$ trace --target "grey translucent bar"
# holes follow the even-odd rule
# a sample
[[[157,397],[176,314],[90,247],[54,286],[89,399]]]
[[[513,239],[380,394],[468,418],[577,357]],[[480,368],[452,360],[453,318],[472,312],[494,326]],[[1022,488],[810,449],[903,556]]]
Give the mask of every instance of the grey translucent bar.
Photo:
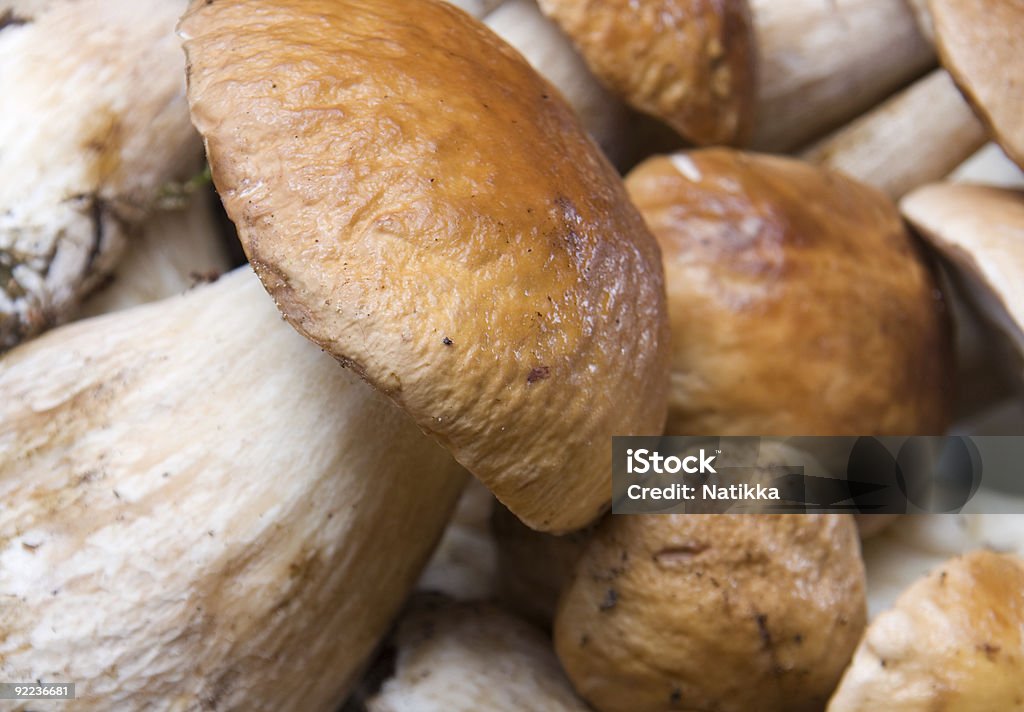
[[[1024,513],[1024,436],[863,437],[613,437],[613,512],[619,514],[660,513],[924,513],[929,512]]]
[[[75,683],[55,683],[23,682],[0,683],[0,699],[35,700],[69,700],[75,698]]]

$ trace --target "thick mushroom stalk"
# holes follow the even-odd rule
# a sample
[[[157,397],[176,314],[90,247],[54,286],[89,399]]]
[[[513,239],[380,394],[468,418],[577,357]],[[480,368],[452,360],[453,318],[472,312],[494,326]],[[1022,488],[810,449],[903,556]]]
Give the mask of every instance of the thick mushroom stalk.
[[[362,665],[397,612],[442,530],[464,480],[461,469],[395,406],[286,326],[251,272],[245,269],[181,297],[65,326],[8,354],[0,368],[0,598],[0,679],[78,682],[75,710],[150,709],[228,709],[331,712],[341,702]]]
[[[802,158],[825,167],[838,170],[879,189],[891,198],[898,199],[914,188],[944,178],[981,148],[987,140],[986,131],[945,70],[937,69],[855,121],[830,135],[803,152]]]
[[[668,433],[734,435],[942,434],[949,423],[951,358],[948,318],[931,269],[889,200],[879,192],[842,175],[790,159],[718,149],[708,149],[647,160],[627,176],[627,188],[663,248],[673,349]]]
[[[144,218],[162,186],[196,168],[200,154],[199,140],[190,124],[186,103],[181,50],[173,28],[186,3],[173,0],[52,0],[30,16],[31,7],[9,8],[8,24],[0,32],[0,91],[6,106],[0,114],[0,219],[0,352],[71,316],[80,299],[114,267],[126,239],[126,230]]]
[[[189,94],[194,122],[205,138],[215,183],[255,270],[294,327],[397,401],[531,527],[555,531],[578,529],[597,518],[610,502],[611,436],[660,432],[664,423],[668,333],[659,250],[616,175],[562,98],[514,51],[468,15],[439,1],[221,0],[212,4],[195,1],[180,25],[191,67]]]
[[[555,649],[578,693],[600,712],[659,712],[670,709],[694,710],[808,712],[821,709],[847,665],[865,625],[865,584],[856,526],[850,515],[750,515],[697,515],[619,516],[606,518],[588,544],[561,599],[555,623]]]
[[[587,712],[587,706],[577,698],[565,677],[546,637],[528,624],[489,604],[454,604],[435,599],[422,599],[417,601],[401,623],[396,638],[397,668],[393,676],[385,681],[379,693],[367,702],[368,712],[521,712],[528,709],[549,712]]]
[[[828,712],[872,712],[883,709],[895,712],[927,712],[940,709],[948,712],[1007,711],[1024,709],[1024,676],[1020,675],[1024,649],[1024,559],[990,552],[978,552],[947,562],[908,589],[892,609],[880,615],[870,626],[828,707]]]

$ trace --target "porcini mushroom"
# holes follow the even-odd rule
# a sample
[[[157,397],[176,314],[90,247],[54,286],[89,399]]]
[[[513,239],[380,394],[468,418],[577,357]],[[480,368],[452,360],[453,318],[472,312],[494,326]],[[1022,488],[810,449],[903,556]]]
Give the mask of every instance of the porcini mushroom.
[[[715,709],[724,712],[821,710],[847,665],[865,624],[864,573],[854,521],[850,515],[664,515],[609,517],[598,527],[562,596],[555,622],[555,648],[577,692],[600,712],[660,712],[667,709]]]
[[[615,174],[559,95],[515,52],[468,15],[436,0],[363,3],[352,0],[245,1],[194,2],[180,24],[190,65],[189,97],[194,122],[205,139],[214,181],[254,268],[293,326],[399,403],[529,526],[550,531],[576,530],[597,518],[610,503],[611,435],[661,432],[668,365],[664,288],[658,248]]]
[[[1024,653],[1024,559],[990,552],[976,552],[947,562],[908,589],[891,609],[873,620],[828,708],[828,712],[866,712],[883,709],[895,712],[923,712],[940,709],[950,712],[974,712],[978,710],[1024,710],[1024,678],[1019,670]]]
[[[540,7],[563,28],[598,76],[630,105],[667,123],[682,136],[698,144],[743,143],[752,128],[754,113],[756,54],[747,0],[727,0],[715,3],[656,0],[647,2],[555,0],[539,0]]]
[[[938,250],[952,266],[974,304],[1016,347],[1020,354],[1024,354],[1024,243],[1020,240],[1024,226],[1024,192],[996,187],[947,183],[923,187],[906,196],[900,203],[903,214],[916,231]]]
[[[1024,63],[1024,44],[1019,40],[1024,29],[1024,2],[1020,0],[1004,0],[992,3],[975,0],[929,0],[937,48],[942,62],[989,130],[993,138],[1019,166],[1024,167],[1024,118],[1020,109],[1024,101],[1024,83],[1021,79],[1019,69]]]
[[[547,712],[586,712],[587,708],[576,696],[561,670],[548,640],[537,630],[493,605],[443,602],[437,599],[419,599],[402,621],[396,637],[397,657],[395,673],[367,703],[368,712],[520,712],[524,710],[543,710]]]
[[[744,144],[753,132],[752,145],[762,150],[789,151],[855,116],[923,72],[934,58],[904,0],[851,0],[832,4],[817,0],[729,0],[713,3],[694,0],[611,0],[540,0],[540,7],[559,23],[598,76],[630,105],[665,122],[693,144]]]
[[[941,434],[949,423],[951,352],[946,312],[929,265],[905,229],[896,210],[881,193],[844,176],[791,159],[748,154],[722,149],[707,149],[647,160],[626,177],[627,188],[661,245],[666,269],[673,356],[668,433],[729,435],[894,434]]]
[[[77,682],[75,709],[228,709],[331,712],[341,702],[368,655],[388,628],[443,528],[464,480],[462,470],[397,407],[287,327],[249,270],[243,269],[183,296],[62,327],[7,354],[0,366],[0,600],[0,679]]]
[[[113,268],[126,240],[126,228],[143,221],[164,183],[196,170],[202,150],[190,123],[184,94],[183,57],[173,28],[186,3],[173,0],[54,0],[41,6],[8,8],[9,17],[0,34],[0,92],[6,99],[0,118],[0,234],[0,351],[72,316],[80,300]]]

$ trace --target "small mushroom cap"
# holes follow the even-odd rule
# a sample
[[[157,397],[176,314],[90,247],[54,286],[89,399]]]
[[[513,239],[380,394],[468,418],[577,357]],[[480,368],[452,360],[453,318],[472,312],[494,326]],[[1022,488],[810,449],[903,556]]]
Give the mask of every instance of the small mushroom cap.
[[[944,183],[923,187],[906,196],[900,204],[904,216],[917,232],[938,249],[956,269],[971,297],[990,320],[1007,334],[1024,354],[1024,191],[977,185]]]
[[[369,712],[523,712],[528,709],[547,712],[587,712],[588,708],[577,698],[559,666],[548,639],[534,627],[489,604],[449,603],[437,598],[417,598],[399,627],[396,643],[398,650],[396,672],[383,686],[380,693],[366,702]]]
[[[878,191],[844,176],[791,159],[750,154],[724,149],[711,149],[646,160],[627,177],[627,188],[661,245],[666,272],[673,353],[668,433],[758,435],[941,434],[948,424],[951,394],[951,344],[945,307],[929,267],[891,202]]]
[[[1024,0],[929,0],[937,47],[941,60],[995,139],[1018,165],[1024,168],[1024,78],[1020,75],[1024,62]]]
[[[291,324],[400,404],[530,526],[555,531],[578,529],[598,517],[610,501],[611,435],[660,433],[664,421],[668,339],[660,252],[616,175],[560,96],[520,56],[470,16],[435,0],[254,0],[194,3],[180,25],[191,67],[189,92],[194,121],[205,139],[215,182],[253,266]]]
[[[945,712],[1007,711],[1024,709],[1024,677],[1021,673],[1021,661],[1024,657],[1024,561],[1014,556],[980,551],[949,561],[909,588],[897,601],[895,607],[874,619],[828,708],[828,712],[924,712],[941,709]]]
[[[699,144],[737,144],[745,142],[753,127],[753,108],[756,97],[756,53],[753,28],[746,0],[594,0],[539,0],[542,10],[558,22],[582,53],[598,77],[635,108],[664,121],[686,139]]]
[[[821,710],[856,647],[866,619],[865,584],[856,525],[850,515],[662,515],[609,517],[601,524],[580,561],[561,601],[555,624],[555,649],[578,692],[600,712],[661,712],[668,709],[750,712]]]

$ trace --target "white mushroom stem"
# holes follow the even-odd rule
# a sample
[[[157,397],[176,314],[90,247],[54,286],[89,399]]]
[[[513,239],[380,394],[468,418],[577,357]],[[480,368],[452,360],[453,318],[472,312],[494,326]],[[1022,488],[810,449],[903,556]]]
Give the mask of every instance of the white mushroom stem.
[[[921,185],[943,178],[985,144],[986,131],[956,87],[948,73],[943,70],[934,71],[866,114],[803,152],[805,159],[843,172],[877,187],[894,199]]]
[[[536,629],[493,606],[482,604],[450,604],[430,600],[420,602],[402,622],[397,637],[397,669],[393,677],[385,682],[379,694],[368,702],[368,712],[519,712],[526,710],[543,710],[547,712],[586,712],[589,708],[576,697],[563,673],[547,639]]]
[[[913,13],[904,0],[750,0],[759,47],[760,87],[753,147],[760,150],[791,151],[858,115],[925,71],[934,63],[933,50],[921,34]]]
[[[200,282],[215,279],[231,267],[227,252],[212,206],[213,193],[204,191],[190,196],[186,206],[154,213],[141,227],[139,234],[132,239],[109,281],[86,299],[78,313],[77,317],[88,317],[132,307],[183,293]]]
[[[0,359],[0,648],[0,680],[76,681],[75,710],[200,709],[334,712],[410,590],[441,531],[464,482],[463,471],[398,408],[285,325],[256,278],[246,268],[180,297],[62,327]]]
[[[184,58],[174,27],[185,6],[184,0],[54,0],[48,3],[18,4],[0,33],[0,93],[5,99],[0,118],[0,310],[0,351],[70,317],[79,300],[113,268],[124,245],[126,227],[143,219],[162,185],[196,170],[202,150],[191,125],[185,100]]]

